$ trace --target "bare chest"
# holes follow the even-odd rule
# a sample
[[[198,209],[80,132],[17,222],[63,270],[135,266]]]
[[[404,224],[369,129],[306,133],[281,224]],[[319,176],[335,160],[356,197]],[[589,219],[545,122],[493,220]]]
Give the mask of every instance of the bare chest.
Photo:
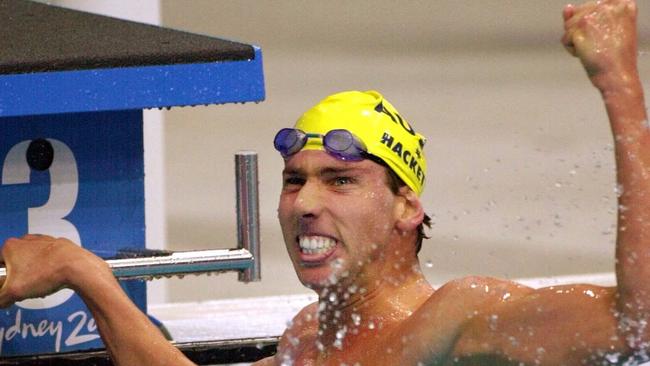
[[[345,365],[349,366],[376,365],[406,365],[401,361],[402,345],[389,343],[389,338],[390,331],[384,330],[346,336],[338,346],[331,345],[326,346],[319,342],[315,334],[301,340],[299,344],[293,347],[293,353],[281,356],[287,363],[299,366],[338,366]]]

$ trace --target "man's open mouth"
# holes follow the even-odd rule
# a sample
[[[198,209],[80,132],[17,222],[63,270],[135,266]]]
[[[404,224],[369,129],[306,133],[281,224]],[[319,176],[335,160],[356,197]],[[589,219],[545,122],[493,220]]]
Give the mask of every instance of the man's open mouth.
[[[325,254],[332,250],[336,245],[336,241],[331,238],[322,236],[299,236],[298,241],[301,252],[305,254],[314,255],[320,255]]]
[[[327,262],[329,258],[333,256],[336,251],[339,243],[334,239],[330,237],[318,235],[302,235],[297,238],[299,249],[299,256],[303,265],[308,266],[319,266]]]

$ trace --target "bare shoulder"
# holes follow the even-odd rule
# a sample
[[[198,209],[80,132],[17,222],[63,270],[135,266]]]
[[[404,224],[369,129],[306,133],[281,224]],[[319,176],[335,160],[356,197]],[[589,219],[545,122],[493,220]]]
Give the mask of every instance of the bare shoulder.
[[[420,362],[436,364],[448,358],[453,350],[457,340],[472,319],[503,302],[512,302],[529,294],[534,290],[528,287],[512,282],[488,277],[470,276],[451,281],[436,290],[393,334],[389,342],[401,342],[405,345],[402,350],[402,364],[416,364]]]
[[[311,345],[316,344],[314,343],[318,328],[318,320],[317,315],[318,307],[318,303],[316,302],[305,306],[292,320],[290,324],[283,334],[278,345],[278,351],[275,357],[279,360],[286,355],[291,357],[291,359],[295,359]]]
[[[511,281],[489,277],[477,276],[468,276],[450,281],[436,290],[426,302],[416,312],[427,317],[439,313],[448,316],[450,311],[457,313],[458,321],[457,325],[470,319],[475,315],[501,305],[517,301],[536,292],[531,288]]]
[[[467,276],[450,281],[438,289],[431,298],[437,297],[440,301],[450,297],[452,298],[469,296],[482,304],[487,301],[486,305],[493,303],[489,300],[512,301],[535,291],[534,289],[529,287],[512,281],[484,276]]]
[[[581,284],[554,286],[523,291],[505,301],[498,301],[488,306],[482,307],[463,327],[458,339],[454,345],[454,356],[460,358],[469,358],[487,355],[520,362],[539,364],[558,364],[562,362],[572,364],[590,363],[594,358],[615,350],[622,353],[626,352],[623,340],[618,335],[615,302],[616,290],[612,288]]]
[[[302,337],[308,334],[315,333],[318,327],[318,320],[317,316],[318,310],[318,303],[314,302],[306,306],[295,315],[282,337],[283,341],[290,336],[297,337]]]

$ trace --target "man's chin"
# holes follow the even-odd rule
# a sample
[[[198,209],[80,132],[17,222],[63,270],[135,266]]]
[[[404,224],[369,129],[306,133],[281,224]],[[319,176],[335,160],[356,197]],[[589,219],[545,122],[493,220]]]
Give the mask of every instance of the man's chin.
[[[299,273],[298,277],[301,283],[306,287],[313,290],[316,290],[324,288],[329,287],[338,282],[338,278],[331,274],[316,275],[312,273],[308,274],[303,273]]]
[[[308,288],[316,291],[334,286],[344,286],[348,284],[349,275],[344,275],[345,271],[335,271],[329,268],[321,268],[321,270],[316,270],[316,268],[303,268],[298,274],[298,278],[303,285]]]

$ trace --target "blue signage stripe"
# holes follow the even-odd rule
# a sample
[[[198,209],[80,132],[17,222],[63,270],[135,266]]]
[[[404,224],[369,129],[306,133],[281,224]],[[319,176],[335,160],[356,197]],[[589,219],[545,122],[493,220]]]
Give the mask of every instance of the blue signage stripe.
[[[191,64],[179,64],[159,66],[132,67],[6,75],[0,75],[0,117],[95,111],[103,111],[184,106],[263,101],[265,96],[262,55],[260,47],[255,47],[255,58],[250,60]]]

